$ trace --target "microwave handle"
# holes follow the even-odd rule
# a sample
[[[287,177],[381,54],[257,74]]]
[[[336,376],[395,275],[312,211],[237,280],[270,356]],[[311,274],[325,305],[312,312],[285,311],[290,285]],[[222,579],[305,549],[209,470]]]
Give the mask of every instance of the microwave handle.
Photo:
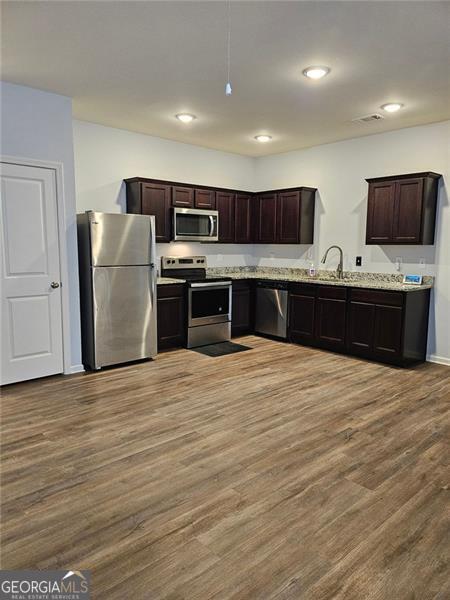
[[[214,232],[214,217],[211,215],[209,215],[210,228],[209,231],[209,237],[212,237]]]

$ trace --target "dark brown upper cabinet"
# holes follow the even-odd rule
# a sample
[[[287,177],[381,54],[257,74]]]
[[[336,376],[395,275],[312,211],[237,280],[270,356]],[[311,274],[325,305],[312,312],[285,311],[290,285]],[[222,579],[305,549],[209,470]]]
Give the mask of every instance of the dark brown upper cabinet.
[[[189,187],[173,186],[172,189],[172,205],[176,207],[187,208],[194,208],[194,189]]]
[[[277,194],[273,193],[265,193],[257,196],[256,203],[255,236],[255,241],[258,243],[276,243],[277,239]]]
[[[392,243],[393,233],[394,211],[395,190],[396,186],[396,182],[376,182],[369,185],[368,211],[367,214],[367,238],[366,243],[381,244]]]
[[[256,202],[255,229],[255,242],[260,243],[297,244],[308,244],[313,243],[314,229],[314,217],[315,189],[311,188],[297,188],[299,189],[282,190],[275,193],[266,193],[258,195]]]
[[[277,206],[277,213],[276,217],[277,225],[277,238],[280,243],[286,243],[295,244],[299,242],[300,233],[298,225],[300,220],[300,193],[296,191],[278,193]]]
[[[253,241],[252,228],[252,204],[255,198],[251,195],[241,194],[237,193],[235,201],[235,234],[234,241],[237,243],[250,243]],[[219,217],[219,233],[221,226]]]
[[[204,189],[195,189],[194,196],[194,204],[195,208],[202,209],[216,209],[216,192],[212,190]]]
[[[277,206],[277,243],[296,244],[312,244],[314,236],[314,219],[315,197],[315,189],[302,188],[298,191],[294,191],[290,190],[278,193]]]
[[[171,186],[157,183],[143,183],[136,181],[127,182],[127,212],[137,214],[151,215],[155,216],[156,242],[169,242],[171,238],[171,225],[170,216],[171,194],[172,190]]]
[[[219,188],[201,187],[187,183],[156,180],[136,177],[125,180],[127,188],[127,212],[142,214],[154,214],[156,218],[157,242],[170,242],[172,225],[172,214],[171,207],[194,208],[219,211],[219,242],[246,244],[252,243],[289,244],[313,244],[314,222],[315,188],[303,187],[262,192],[258,194]]]
[[[434,244],[436,210],[437,204],[439,174],[431,172],[418,173],[370,179],[366,180],[369,184],[366,237],[366,244],[407,244],[430,245]]]
[[[230,192],[224,192],[216,191],[216,208],[219,213],[219,243],[234,243],[235,239],[235,194]]]

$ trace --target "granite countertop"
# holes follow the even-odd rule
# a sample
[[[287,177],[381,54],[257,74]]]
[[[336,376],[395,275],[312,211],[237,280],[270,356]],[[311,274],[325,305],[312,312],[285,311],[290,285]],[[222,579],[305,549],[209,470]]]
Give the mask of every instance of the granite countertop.
[[[338,279],[334,271],[319,271],[315,277],[310,277],[306,269],[291,268],[249,267],[227,267],[223,268],[208,268],[208,277],[228,277],[232,279],[256,279],[319,284],[396,291],[416,291],[433,288],[433,277],[425,276],[422,286],[402,284],[403,275],[378,273],[344,272],[344,279]]]
[[[310,277],[307,269],[294,268],[246,267],[219,267],[207,269],[207,276],[221,278],[226,277],[233,280],[246,279],[255,279],[318,284],[325,285],[352,287],[393,291],[417,291],[433,288],[433,276],[423,276],[423,285],[410,285],[402,283],[403,275],[399,274],[373,273],[351,272],[344,272],[344,279],[337,279],[335,271],[320,270],[315,277]],[[187,280],[165,277],[158,277],[157,285],[182,284]]]
[[[158,277],[157,280],[157,285],[179,284],[182,284],[186,282],[186,280],[173,278],[163,277]]]

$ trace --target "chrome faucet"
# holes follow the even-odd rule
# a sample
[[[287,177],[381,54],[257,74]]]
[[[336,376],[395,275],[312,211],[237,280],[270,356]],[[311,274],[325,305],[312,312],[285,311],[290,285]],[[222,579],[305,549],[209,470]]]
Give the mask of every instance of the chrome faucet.
[[[335,245],[331,245],[326,251],[321,261],[321,263],[325,263],[327,258],[328,253],[331,249],[335,248],[339,250],[340,256],[340,260],[336,270],[338,278],[341,279],[343,278],[343,252],[342,250],[339,246]]]

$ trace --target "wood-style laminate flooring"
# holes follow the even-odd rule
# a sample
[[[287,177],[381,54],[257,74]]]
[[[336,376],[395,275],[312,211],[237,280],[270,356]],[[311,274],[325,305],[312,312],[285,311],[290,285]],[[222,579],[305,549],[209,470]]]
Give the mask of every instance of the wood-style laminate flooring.
[[[186,350],[163,353],[155,361],[88,374],[53,378],[10,386],[2,390],[2,568],[91,568],[94,599],[142,600],[277,599],[446,600],[450,598],[450,479],[449,368],[427,363],[407,370],[246,335],[238,340],[254,349],[214,359]]]

